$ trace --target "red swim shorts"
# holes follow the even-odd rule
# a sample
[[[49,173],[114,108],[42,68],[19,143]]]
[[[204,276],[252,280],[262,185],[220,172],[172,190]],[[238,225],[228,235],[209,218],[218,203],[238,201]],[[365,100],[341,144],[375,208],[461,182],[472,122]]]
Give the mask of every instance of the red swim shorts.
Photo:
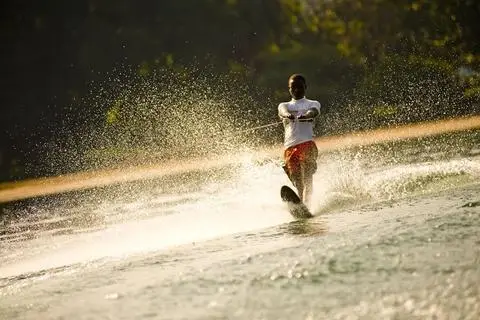
[[[318,155],[318,150],[316,144],[312,141],[307,141],[291,147],[287,148],[284,152],[284,158],[285,164],[284,168],[288,176],[294,175],[298,173],[302,165],[304,165],[306,175],[312,175],[316,172],[317,168],[316,162]]]

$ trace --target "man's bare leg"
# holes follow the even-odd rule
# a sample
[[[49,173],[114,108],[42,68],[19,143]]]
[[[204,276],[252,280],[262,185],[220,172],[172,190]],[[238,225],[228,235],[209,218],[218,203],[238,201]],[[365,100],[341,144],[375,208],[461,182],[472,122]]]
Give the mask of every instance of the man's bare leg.
[[[303,175],[303,171],[304,170],[300,169],[298,171],[291,175],[291,180],[293,184],[297,190],[298,195],[301,201],[302,200],[303,201],[304,188]]]
[[[303,199],[303,201],[307,206],[310,205],[311,198],[313,189],[313,176],[311,175],[305,175],[304,178],[304,189],[302,201]]]
[[[299,170],[297,175],[296,176],[296,183],[295,185],[297,189],[299,197],[302,201],[303,202],[304,202],[306,194],[306,187],[307,187],[305,183],[305,169],[303,165],[302,165]]]

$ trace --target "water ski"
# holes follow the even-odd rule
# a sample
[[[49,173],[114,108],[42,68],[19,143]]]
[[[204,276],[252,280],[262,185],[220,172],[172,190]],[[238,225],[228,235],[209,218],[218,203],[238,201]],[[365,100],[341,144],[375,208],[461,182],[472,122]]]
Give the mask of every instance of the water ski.
[[[312,218],[313,216],[309,210],[294,191],[288,186],[285,185],[281,187],[280,194],[283,201],[287,203],[289,211],[293,217],[301,219]]]

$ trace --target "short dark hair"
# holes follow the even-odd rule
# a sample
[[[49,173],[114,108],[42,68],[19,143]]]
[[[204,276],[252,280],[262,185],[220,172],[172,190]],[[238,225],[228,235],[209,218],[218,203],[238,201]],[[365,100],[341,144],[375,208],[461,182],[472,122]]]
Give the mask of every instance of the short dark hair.
[[[297,74],[293,74],[289,77],[288,81],[290,82],[292,80],[298,80],[296,79],[301,80],[306,86],[306,81],[305,77],[301,74],[295,73]]]

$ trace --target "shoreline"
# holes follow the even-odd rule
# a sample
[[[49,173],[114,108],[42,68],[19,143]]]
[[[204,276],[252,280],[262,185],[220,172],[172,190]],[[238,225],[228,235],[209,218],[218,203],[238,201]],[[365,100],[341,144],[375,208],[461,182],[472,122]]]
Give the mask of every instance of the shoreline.
[[[151,165],[129,166],[121,168],[79,172],[66,175],[0,183],[0,204],[14,201],[72,191],[106,186],[115,184],[155,178],[188,172],[199,168],[198,164],[201,159],[202,170],[216,168],[237,163],[241,154],[231,154],[218,157],[177,161],[169,161]],[[480,128],[480,116],[471,116],[469,117],[405,125],[393,127],[362,131],[341,135],[321,137],[314,139],[321,153],[352,147],[431,136]],[[255,151],[256,158],[275,157],[281,154],[284,147],[280,144]],[[247,156],[251,157],[251,153]]]

